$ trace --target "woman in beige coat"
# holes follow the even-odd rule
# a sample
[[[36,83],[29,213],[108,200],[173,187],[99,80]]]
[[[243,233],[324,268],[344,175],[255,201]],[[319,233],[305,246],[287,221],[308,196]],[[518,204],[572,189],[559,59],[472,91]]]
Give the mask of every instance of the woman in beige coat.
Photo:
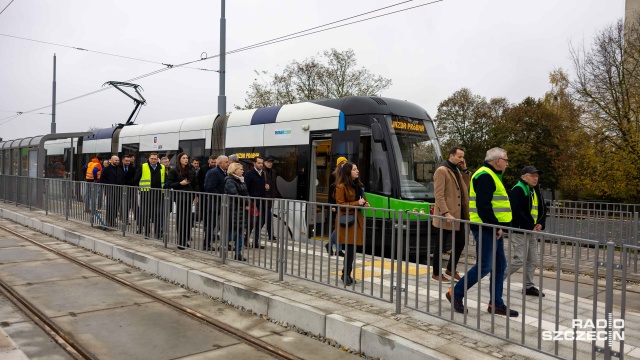
[[[340,207],[336,217],[336,235],[339,244],[346,244],[346,254],[341,277],[346,286],[356,282],[351,276],[355,255],[355,246],[363,246],[364,228],[365,221],[361,209],[351,208],[357,206],[370,206],[364,197],[364,189],[363,185],[359,179],[359,171],[356,165],[352,162],[348,162],[342,167],[342,171],[336,181],[335,196],[336,204],[341,205],[347,205],[351,207]]]

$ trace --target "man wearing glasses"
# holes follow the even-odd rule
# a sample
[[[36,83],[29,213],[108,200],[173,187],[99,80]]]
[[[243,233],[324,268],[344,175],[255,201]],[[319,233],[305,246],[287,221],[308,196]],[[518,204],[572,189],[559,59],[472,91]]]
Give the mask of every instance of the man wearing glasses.
[[[539,176],[543,173],[533,166],[525,166],[521,172],[521,177],[518,182],[510,191],[509,198],[513,214],[512,227],[537,232],[545,229],[546,213],[544,203],[538,184]],[[515,232],[511,235],[510,243],[513,244],[513,257],[505,273],[505,277],[514,274],[525,264],[524,275],[524,294],[533,296],[544,297],[545,295],[534,286],[533,280],[538,258],[537,247],[538,243],[537,239],[534,235]]]
[[[454,288],[450,288],[446,296],[456,312],[465,313],[463,299],[469,289],[478,282],[478,271],[481,278],[491,273],[489,286],[491,297],[494,301],[489,303],[487,312],[514,317],[520,315],[517,311],[507,308],[502,298],[504,275],[506,264],[504,249],[503,230],[499,227],[509,227],[512,219],[511,208],[507,191],[502,183],[502,175],[509,162],[506,150],[497,147],[487,150],[484,164],[471,176],[469,209],[471,225],[470,229],[475,239],[478,262],[459,280]],[[482,226],[482,224],[498,225],[498,227]],[[495,285],[495,293],[491,293]]]

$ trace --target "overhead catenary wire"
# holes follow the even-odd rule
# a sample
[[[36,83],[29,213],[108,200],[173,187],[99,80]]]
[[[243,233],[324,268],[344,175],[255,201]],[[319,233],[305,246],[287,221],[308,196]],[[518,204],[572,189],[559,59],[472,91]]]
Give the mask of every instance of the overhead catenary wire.
[[[12,4],[15,0],[11,0],[0,12],[0,15]]]
[[[266,46],[331,30],[395,14],[442,2],[446,0],[434,0],[429,2],[398,10],[334,26],[326,27],[327,26],[373,13],[378,11],[410,2],[415,0],[408,0],[402,2],[342,19],[318,26],[286,35],[233,50],[226,52],[225,55],[233,54]],[[125,81],[126,82],[132,82],[170,70],[199,62],[208,60],[219,57],[220,54],[202,57],[199,59],[183,63],[165,67],[136,77]],[[62,104],[101,92],[111,88],[107,87],[82,95],[56,103],[56,105]],[[15,117],[0,119],[0,126],[1,126],[15,119]],[[24,112],[20,115],[40,110],[51,107],[53,105],[48,105],[43,107]]]
[[[170,68],[174,66],[172,64],[155,61],[134,57],[121,55],[100,51],[87,49],[85,48],[55,43],[46,41],[27,38],[8,34],[0,34],[0,36],[44,44],[61,47],[82,51],[104,55],[109,56],[126,59],[149,63],[163,65]],[[184,66],[187,68],[196,70],[218,72],[218,70],[199,68],[190,67]]]

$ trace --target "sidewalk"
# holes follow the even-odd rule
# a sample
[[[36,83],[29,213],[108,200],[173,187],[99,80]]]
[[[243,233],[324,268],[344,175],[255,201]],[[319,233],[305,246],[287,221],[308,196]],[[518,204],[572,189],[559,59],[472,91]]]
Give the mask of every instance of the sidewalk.
[[[233,262],[222,263],[220,258],[203,253],[165,248],[160,243],[133,236],[123,237],[113,232],[107,232],[57,216],[46,216],[42,211],[33,211],[7,204],[0,204],[0,216],[69,242],[155,274],[191,289],[248,309],[255,313],[293,325],[314,335],[335,340],[344,346],[372,357],[412,359],[426,359],[471,358],[475,360],[499,358],[521,359],[532,358],[538,359],[550,357],[518,345],[406,307],[401,314],[395,314],[395,304],[286,275],[283,282],[279,281],[277,272]],[[422,296],[422,300],[441,302],[443,314],[450,311],[449,304],[440,299]],[[640,350],[626,344],[625,351],[627,358],[640,356]],[[589,346],[579,346],[577,355],[579,359],[591,355]],[[480,321],[484,330],[488,318],[483,308]],[[538,320],[527,316],[527,326]],[[473,324],[477,320],[469,315],[468,323]],[[419,285],[413,292],[423,295]],[[638,334],[628,333],[629,338]],[[522,320],[511,322],[521,324]],[[501,317],[496,317],[496,325]]]

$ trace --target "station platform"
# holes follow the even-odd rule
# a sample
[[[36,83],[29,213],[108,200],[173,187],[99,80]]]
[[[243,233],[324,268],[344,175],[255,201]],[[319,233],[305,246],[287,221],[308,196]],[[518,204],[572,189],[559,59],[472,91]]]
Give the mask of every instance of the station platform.
[[[455,321],[445,320],[451,308],[443,296],[449,285],[425,280],[430,277],[430,268],[409,264],[406,268],[408,283],[402,285],[407,293],[410,304],[404,304],[401,314],[396,313],[396,304],[384,300],[393,289],[385,287],[385,277],[392,276],[389,262],[364,261],[356,256],[356,286],[363,289],[360,293],[329,285],[337,283],[312,281],[287,273],[281,282],[277,272],[270,269],[233,261],[222,262],[218,255],[188,250],[178,251],[172,246],[165,248],[162,243],[137,236],[122,237],[118,232],[108,232],[59,216],[0,203],[0,216],[38,231],[150,273],[194,291],[221,299],[231,305],[251,310],[255,315],[277,320],[282,324],[302,329],[310,336],[335,341],[344,347],[369,357],[391,359],[544,359],[553,357],[500,338],[500,331],[510,328],[512,338],[527,337],[539,331],[538,325],[550,330],[555,329],[555,320],[551,315],[540,318],[532,316],[539,303],[527,304],[527,315],[508,320],[497,315],[492,325],[484,299],[488,293],[487,285],[482,290],[483,302],[478,305],[476,289],[468,293],[470,311],[467,322],[474,325],[478,319],[483,330],[490,331],[489,324],[498,329],[493,336],[458,324],[463,316],[459,314],[451,314]],[[640,348],[630,338],[640,339],[640,313],[632,309],[627,311],[625,358],[640,358]],[[558,281],[559,287],[545,289],[546,301],[561,299],[561,306],[567,309],[567,316],[571,317],[574,297]],[[311,250],[293,246],[286,249],[287,253],[296,254],[312,252],[311,256],[342,266],[342,258],[331,257],[316,246]],[[522,298],[522,284],[512,280],[510,288],[514,308],[520,309]],[[579,314],[589,314],[592,310],[592,301],[578,293]],[[591,357],[591,342],[578,343],[576,353],[578,358]],[[571,344],[559,348],[558,357],[569,357]],[[379,289],[381,296],[377,297],[362,295]],[[553,353],[554,342],[550,342],[542,348]],[[566,275],[562,283],[573,283],[573,276]],[[640,292],[638,285],[630,285],[627,290]],[[329,271],[333,279],[338,280],[338,271]],[[298,271],[302,270],[295,261],[290,265]],[[430,315],[429,311],[439,312],[441,317]],[[247,257],[251,260],[251,249],[247,249]],[[523,328],[525,333],[517,334]]]

